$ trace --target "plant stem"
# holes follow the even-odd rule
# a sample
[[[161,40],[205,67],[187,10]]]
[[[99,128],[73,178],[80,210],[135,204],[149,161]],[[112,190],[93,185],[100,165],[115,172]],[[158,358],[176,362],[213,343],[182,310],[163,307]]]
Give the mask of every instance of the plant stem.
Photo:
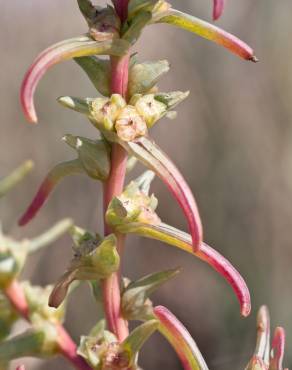
[[[121,312],[120,277],[120,272],[112,274],[108,279],[103,280],[103,296],[104,310],[109,328],[117,337],[119,341],[123,341],[129,334],[128,325],[127,321],[123,319]],[[104,186],[104,216],[110,201],[116,196],[121,194],[123,190],[126,171],[127,157],[126,151],[118,144],[112,144],[111,163],[111,172],[109,177]],[[111,92],[119,94],[127,98],[129,63],[129,53],[122,57],[111,57]],[[123,23],[127,17],[128,0],[115,0],[114,3],[116,11]],[[121,258],[124,245],[125,237],[121,234],[115,232],[117,240],[117,248]],[[105,236],[113,232],[104,219],[104,226]]]
[[[128,335],[128,325],[121,315],[120,303],[121,299],[120,294],[120,272],[112,274],[108,279],[104,280],[102,285],[103,291],[103,296],[104,310],[109,328],[117,337],[122,342]],[[112,198],[120,194],[123,190],[127,160],[127,154],[121,146],[117,144],[113,144],[112,148],[111,163],[111,172],[109,177],[104,186],[104,215]],[[115,233],[117,240],[117,247],[120,257],[122,254],[125,237],[119,233]],[[105,236],[113,232],[104,220],[104,228]]]
[[[81,370],[91,370],[91,367],[88,366],[84,359],[77,354],[77,346],[63,326],[58,323],[57,328],[59,336],[58,337],[58,344],[60,352],[76,369]],[[29,308],[22,288],[17,280],[14,280],[11,284],[4,289],[4,293],[7,298],[11,304],[14,308],[20,315],[22,317],[28,321],[30,321],[29,314]]]

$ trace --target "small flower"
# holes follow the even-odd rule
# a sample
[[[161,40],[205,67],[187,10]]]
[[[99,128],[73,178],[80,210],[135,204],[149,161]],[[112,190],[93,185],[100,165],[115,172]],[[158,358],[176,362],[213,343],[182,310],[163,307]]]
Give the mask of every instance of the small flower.
[[[147,125],[143,117],[139,113],[135,107],[128,104],[125,108],[123,108],[119,114],[115,123],[115,127],[118,137],[122,140],[127,142],[135,139],[142,136],[146,135],[147,131]]]

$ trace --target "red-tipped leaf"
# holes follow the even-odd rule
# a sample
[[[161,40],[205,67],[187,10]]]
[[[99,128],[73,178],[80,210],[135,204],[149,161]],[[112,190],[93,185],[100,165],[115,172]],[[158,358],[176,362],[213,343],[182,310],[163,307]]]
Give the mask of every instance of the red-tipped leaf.
[[[166,308],[162,306],[158,306],[154,308],[154,316],[158,319],[160,323],[159,330],[165,337],[173,347],[181,361],[182,365],[185,370],[208,370],[207,366],[204,359],[195,342],[188,331],[180,321]]]
[[[22,83],[20,98],[24,113],[28,121],[33,123],[37,123],[37,117],[34,105],[34,93],[39,81],[49,68],[54,65],[63,61],[78,57],[94,55],[108,55],[106,54],[115,55],[123,55],[128,47],[128,43],[123,40],[108,41],[100,42],[95,41],[88,37],[85,36],[74,38],[60,42],[44,50],[35,60],[28,70]]]
[[[174,9],[172,9],[160,15],[155,19],[155,23],[165,23],[176,26],[185,30],[196,34],[206,39],[224,47],[233,53],[241,57],[241,58],[255,62],[258,61],[254,54],[253,49],[244,42],[235,36],[207,22],[193,16],[184,13]]]
[[[213,0],[213,20],[215,20],[219,19],[223,12],[225,3],[225,0]]]
[[[203,234],[201,221],[197,205],[192,193],[188,185],[178,169],[163,151],[156,145],[152,139],[145,137],[141,137],[131,142],[123,142],[121,143],[130,154],[134,155],[139,160],[159,176],[172,193],[182,209],[186,217],[189,226],[189,230],[192,237],[192,245],[194,251],[198,251],[202,241]]]
[[[66,162],[59,164],[52,169],[46,177],[42,183],[37,193],[28,208],[20,219],[18,223],[20,226],[24,226],[34,218],[37,213],[47,200],[52,191],[53,191],[59,182],[65,177],[69,175],[78,174],[85,172],[84,171],[81,166],[79,160],[74,160],[72,161]]]
[[[273,339],[272,343],[272,347],[270,359],[270,365],[269,370],[283,370],[283,362],[285,346],[285,330],[281,327],[277,327],[275,330]]]
[[[194,252],[192,246],[192,238],[186,233],[163,223],[159,225],[154,225],[135,223],[118,227],[118,231],[121,232],[132,233],[164,242],[170,245],[175,246],[187,252],[192,254],[207,263],[215,270],[230,284],[236,295],[240,304],[241,314],[245,317],[249,315],[251,308],[250,294],[247,286],[243,278],[240,274],[226,258],[205,243],[201,243],[199,250]]]

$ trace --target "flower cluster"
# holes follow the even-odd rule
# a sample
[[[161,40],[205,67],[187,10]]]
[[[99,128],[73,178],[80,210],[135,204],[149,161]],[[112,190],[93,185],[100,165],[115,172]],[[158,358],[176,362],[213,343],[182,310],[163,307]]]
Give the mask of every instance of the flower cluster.
[[[44,51],[36,58],[25,76],[21,90],[21,101],[24,113],[30,122],[37,123],[37,117],[34,105],[34,93],[40,80],[50,67],[60,62],[72,59],[81,67],[97,90],[96,97],[78,97],[64,96],[57,99],[59,103],[85,116],[96,129],[97,139],[67,134],[62,139],[76,154],[77,158],[57,164],[47,175],[30,205],[18,222],[22,226],[31,221],[44,204],[58,183],[66,176],[81,174],[104,184],[104,234],[91,232],[74,225],[71,220],[65,220],[38,238],[17,242],[1,234],[0,261],[0,323],[5,320],[4,333],[1,337],[0,350],[0,368],[14,358],[30,355],[44,357],[62,353],[76,369],[118,370],[139,369],[138,354],[145,341],[156,331],[160,332],[173,347],[186,370],[208,370],[207,364],[187,329],[166,307],[154,305],[150,298],[152,293],[179,273],[179,269],[151,273],[135,281],[124,278],[120,281],[121,256],[126,236],[132,234],[161,241],[170,246],[176,247],[205,262],[221,275],[229,283],[238,299],[242,316],[248,316],[251,309],[250,294],[244,279],[226,258],[204,242],[202,225],[197,205],[191,190],[180,171],[151,137],[151,128],[164,117],[172,119],[176,117],[175,106],[188,97],[189,92],[174,91],[165,93],[159,90],[158,82],[170,70],[168,61],[164,60],[142,62],[130,51],[147,27],[157,24],[168,24],[196,34],[221,46],[243,59],[257,62],[253,50],[238,38],[207,22],[175,9],[164,0],[112,0],[112,5],[101,7],[92,4],[91,0],[76,0],[88,26],[88,34],[57,43]],[[73,258],[55,285],[43,288],[31,286],[28,282],[19,283],[18,279],[28,255],[53,241],[65,231],[69,232],[73,241]],[[88,335],[82,337],[78,348],[62,326],[68,296],[79,283],[88,282],[95,299],[102,302],[106,319],[97,323]],[[259,337],[256,351],[247,369],[282,370],[284,334],[281,328],[276,329],[272,355],[268,357],[268,315],[265,308],[259,314]],[[159,200],[149,190],[155,175],[162,180],[182,209],[188,224],[189,234],[163,222],[156,211]],[[19,336],[7,340],[12,324],[21,315],[31,323],[31,330]],[[138,160],[148,170],[124,187],[124,179]],[[21,176],[26,166],[0,184],[0,195],[4,194]],[[213,0],[213,19],[218,19],[223,12],[224,0]],[[143,322],[129,333],[129,320],[137,320]]]

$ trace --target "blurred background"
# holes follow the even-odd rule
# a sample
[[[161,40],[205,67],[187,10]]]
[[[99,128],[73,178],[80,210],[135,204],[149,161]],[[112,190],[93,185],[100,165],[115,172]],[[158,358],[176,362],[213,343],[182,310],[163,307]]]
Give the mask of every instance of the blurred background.
[[[267,304],[271,312],[273,329],[276,325],[285,326],[287,333],[286,367],[292,366],[292,323],[291,319],[292,253],[292,138],[291,1],[257,0],[227,1],[226,11],[218,24],[243,39],[255,49],[260,62],[256,65],[239,59],[222,48],[183,31],[167,26],[153,26],[148,28],[135,48],[142,60],[167,58],[173,67],[161,84],[161,90],[191,90],[190,98],[178,107],[179,116],[175,121],[163,121],[154,128],[152,134],[157,142],[173,159],[189,182],[198,202],[205,230],[205,240],[229,259],[240,271],[249,285],[252,297],[253,311],[249,318],[241,319],[235,295],[224,280],[206,265],[187,254],[157,242],[129,236],[123,267],[125,275],[133,279],[154,271],[180,266],[184,269],[177,278],[162,288],[153,298],[155,303],[166,305],[183,321],[195,339],[211,370],[243,369],[253,351],[255,340],[255,315],[260,305]],[[30,158],[35,162],[35,171],[1,202],[0,209],[4,230],[18,238],[36,235],[63,217],[72,217],[78,225],[101,232],[101,185],[85,177],[70,177],[61,184],[35,220],[28,226],[21,229],[17,227],[17,219],[31,200],[40,182],[49,169],[57,163],[74,157],[73,152],[59,140],[66,133],[78,134],[92,138],[96,138],[96,131],[83,117],[58,105],[55,99],[61,95],[94,96],[95,92],[86,77],[72,61],[53,67],[40,83],[36,95],[36,105],[39,116],[39,125],[33,126],[26,123],[19,105],[19,88],[25,71],[36,55],[50,44],[86,32],[87,28],[74,0],[17,1],[1,1],[0,28],[1,57],[0,82],[1,147],[0,176],[4,176],[24,160]],[[41,285],[55,282],[71,257],[71,243],[68,237],[63,237],[60,241],[31,258],[23,277]],[[75,339],[88,332],[100,315],[100,310],[92,299],[87,285],[83,285],[70,296],[66,326]],[[141,366],[145,369],[181,369],[180,364],[171,348],[158,334],[147,343],[141,355]],[[159,214],[164,222],[186,229],[182,214],[160,180],[155,180],[153,190],[159,199]],[[211,1],[173,0],[173,5],[207,20],[211,20]],[[28,360],[30,369],[70,369],[69,365],[60,358],[46,362]],[[142,171],[141,167],[136,169],[136,174]]]

